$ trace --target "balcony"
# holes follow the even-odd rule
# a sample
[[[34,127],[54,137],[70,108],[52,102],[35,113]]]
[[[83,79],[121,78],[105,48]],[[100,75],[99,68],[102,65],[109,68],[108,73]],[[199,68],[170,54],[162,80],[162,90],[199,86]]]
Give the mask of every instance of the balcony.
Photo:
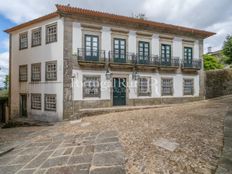
[[[78,64],[81,66],[99,67],[104,67],[106,62],[106,55],[104,50],[88,50],[83,48],[79,48],[77,51],[77,56]]]
[[[112,68],[124,69],[127,68],[133,68],[136,62],[136,56],[135,54],[126,52],[127,53],[120,53],[112,51],[110,51],[109,54],[109,66]]]
[[[201,59],[196,59],[194,60],[183,60],[181,66],[182,71],[196,71],[200,70],[202,66],[202,62]]]
[[[180,59],[177,57],[168,58],[164,57],[160,57],[159,64],[160,69],[163,70],[175,70],[179,68],[180,64]]]
[[[138,55],[137,58],[136,62],[136,66],[137,68],[142,70],[151,69],[155,69],[159,66],[160,62],[159,61],[159,57],[157,56],[152,56],[154,55],[148,56],[144,56]]]

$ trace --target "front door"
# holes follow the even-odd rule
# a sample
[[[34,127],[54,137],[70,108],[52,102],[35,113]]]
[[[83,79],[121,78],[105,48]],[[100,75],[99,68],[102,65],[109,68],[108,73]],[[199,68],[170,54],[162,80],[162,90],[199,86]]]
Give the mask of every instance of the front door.
[[[119,106],[126,105],[126,79],[124,78],[114,78],[113,81],[113,106]]]
[[[20,94],[20,113],[21,117],[27,117],[27,95],[26,94],[22,94],[21,96]]]

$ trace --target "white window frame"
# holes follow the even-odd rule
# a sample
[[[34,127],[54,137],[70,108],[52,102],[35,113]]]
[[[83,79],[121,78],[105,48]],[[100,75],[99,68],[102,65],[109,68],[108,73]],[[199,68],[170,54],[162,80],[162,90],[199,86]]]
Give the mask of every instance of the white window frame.
[[[44,97],[44,110],[47,111],[52,111],[56,112],[57,106],[57,101],[56,94],[45,94]],[[53,106],[55,107],[50,107]]]
[[[33,93],[32,95],[31,93],[31,109],[36,110],[41,110],[42,106],[42,99],[41,94],[37,94]]]
[[[57,23],[52,23],[54,24],[50,24],[46,26],[46,44],[53,43],[53,42],[57,42],[57,32],[58,34],[57,30],[58,32]]]
[[[47,77],[45,77],[46,81],[56,81],[57,79],[57,61],[49,61],[48,63],[47,61],[45,66],[46,70],[45,76]]]
[[[161,96],[173,96],[174,92],[174,89],[173,78],[161,78]],[[164,91],[164,88],[170,88],[170,93],[164,93],[165,89]],[[163,83],[166,81],[170,81],[170,84],[169,85],[165,87],[164,85],[167,85]]]
[[[19,68],[19,81],[22,82],[27,82],[28,74],[28,70],[27,65],[20,65]]]
[[[28,32],[23,32],[25,33],[20,33],[19,36],[19,50],[27,49],[28,47]]]
[[[42,29],[40,26],[39,28],[32,30],[31,35],[31,46],[33,47],[40,46],[41,45],[42,35]]]
[[[36,64],[32,64],[31,67],[31,81],[41,81],[41,63],[34,63]]]
[[[184,96],[188,95],[191,96],[189,95],[193,96],[194,94],[194,79],[192,78],[186,78],[184,79],[183,80],[183,94]],[[193,83],[191,85],[193,86],[186,86],[186,82],[185,84],[186,81],[190,81]],[[186,88],[189,88],[187,89],[192,91],[190,93],[186,93]],[[190,88],[192,89],[189,89]]]
[[[151,96],[151,77],[140,77],[138,80],[138,96]],[[145,90],[141,88],[144,88],[142,87],[146,88]],[[146,81],[144,84],[145,79]]]

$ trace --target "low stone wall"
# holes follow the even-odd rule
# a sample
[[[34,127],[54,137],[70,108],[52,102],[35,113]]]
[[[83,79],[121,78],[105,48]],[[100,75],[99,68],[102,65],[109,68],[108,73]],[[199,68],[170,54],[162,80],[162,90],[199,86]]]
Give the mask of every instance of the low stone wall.
[[[206,98],[212,98],[221,96],[226,95],[232,94],[232,69],[222,69],[224,70],[219,70],[207,71],[206,74],[205,88],[206,90]]]

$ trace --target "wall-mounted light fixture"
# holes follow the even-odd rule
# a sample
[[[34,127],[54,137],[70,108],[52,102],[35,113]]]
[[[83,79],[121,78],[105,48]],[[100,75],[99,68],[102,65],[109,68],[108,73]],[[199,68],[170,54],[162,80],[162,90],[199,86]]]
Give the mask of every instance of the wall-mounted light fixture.
[[[132,79],[134,80],[138,80],[140,76],[137,71],[134,71],[132,74]]]
[[[112,75],[112,74],[107,67],[106,73],[105,76],[106,74],[106,79],[109,80],[111,79]]]

